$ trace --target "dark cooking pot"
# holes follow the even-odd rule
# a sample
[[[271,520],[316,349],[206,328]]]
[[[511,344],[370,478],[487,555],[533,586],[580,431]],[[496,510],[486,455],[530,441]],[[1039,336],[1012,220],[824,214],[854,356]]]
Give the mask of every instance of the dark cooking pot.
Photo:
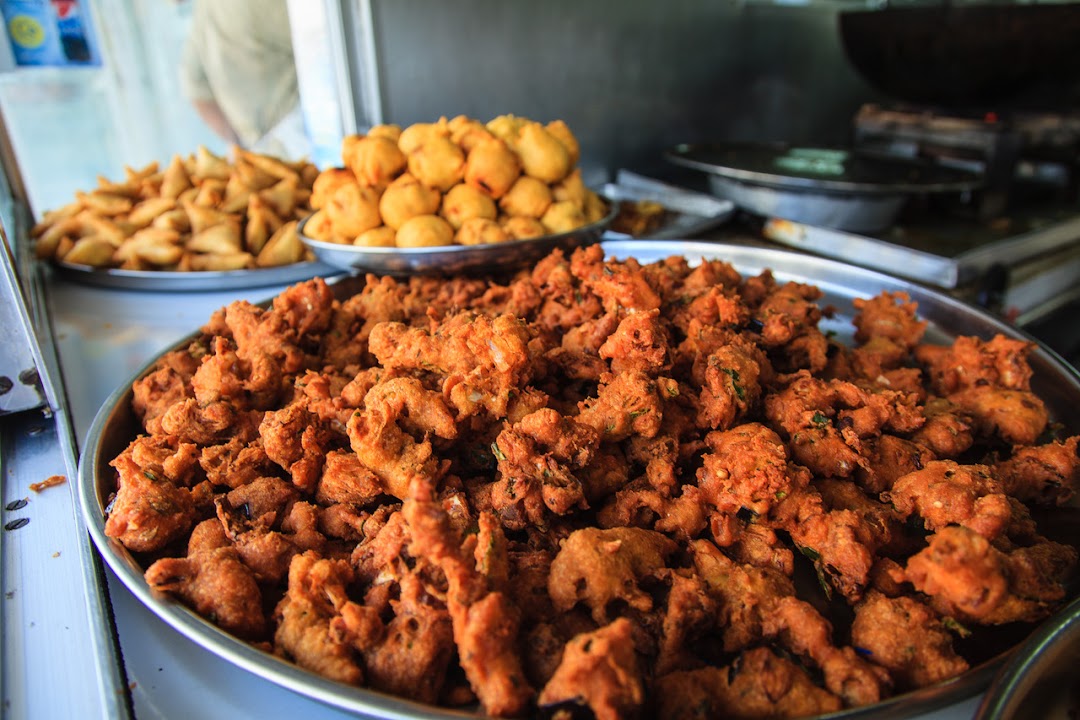
[[[854,68],[875,88],[897,100],[943,107],[993,107],[1033,92],[1061,101],[1080,77],[1080,3],[1017,5],[987,4],[893,7],[877,10],[846,11],[838,14],[839,31],[845,54]]]

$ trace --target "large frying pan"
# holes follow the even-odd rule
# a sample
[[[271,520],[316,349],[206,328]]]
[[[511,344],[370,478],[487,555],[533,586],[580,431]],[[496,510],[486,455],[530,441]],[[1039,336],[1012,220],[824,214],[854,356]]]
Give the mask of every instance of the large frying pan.
[[[890,7],[878,10],[845,11],[838,14],[839,30],[846,57],[869,84],[896,100],[945,108],[994,109],[1016,100],[1053,107],[1039,108],[1058,110],[1067,108],[1080,80],[1080,3],[1034,4],[946,4],[932,6]]]

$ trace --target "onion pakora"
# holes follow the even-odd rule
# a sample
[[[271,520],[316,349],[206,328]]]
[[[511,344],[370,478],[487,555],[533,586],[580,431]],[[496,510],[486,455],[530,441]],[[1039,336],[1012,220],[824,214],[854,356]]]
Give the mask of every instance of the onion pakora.
[[[861,707],[953,678],[982,660],[968,639],[996,626],[1038,622],[1061,607],[1076,576],[1077,548],[1042,534],[1036,513],[1068,503],[1080,482],[1079,437],[1032,415],[1001,422],[995,400],[1010,408],[1017,393],[1031,400],[1030,342],[959,338],[948,346],[926,345],[914,302],[901,292],[858,301],[850,346],[822,333],[818,288],[776,280],[768,270],[745,278],[722,260],[613,260],[596,245],[567,255],[559,250],[510,278],[367,277],[360,293],[339,299],[319,277],[290,287],[264,307],[238,301],[214,314],[195,340],[165,354],[131,388],[141,434],[110,463],[117,474],[104,530],[141,562],[147,582],[234,635],[327,678],[428,703],[511,718],[584,711],[608,720],[665,715],[677,720],[728,715],[795,717]],[[409,222],[453,229],[443,217],[429,213]],[[462,133],[513,133],[508,127],[461,126]]]

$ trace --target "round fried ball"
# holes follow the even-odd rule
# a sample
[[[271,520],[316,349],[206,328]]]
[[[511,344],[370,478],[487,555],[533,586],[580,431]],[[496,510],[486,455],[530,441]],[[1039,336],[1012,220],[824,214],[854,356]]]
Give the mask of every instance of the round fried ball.
[[[348,168],[329,168],[319,173],[313,184],[309,203],[313,209],[321,209],[326,205],[335,190],[342,185],[356,182],[356,178]]]
[[[444,117],[434,123],[416,123],[405,128],[400,134],[398,141],[399,149],[408,156],[432,138],[449,138],[450,134],[448,123]]]
[[[494,220],[480,217],[474,217],[465,221],[455,235],[455,242],[460,245],[477,245],[499,243],[511,240],[512,236]]]
[[[576,165],[580,158],[580,146],[578,141],[564,120],[559,119],[548,123],[544,128],[561,143],[570,155],[571,166]]]
[[[342,157],[346,165],[353,173],[360,184],[383,189],[406,169],[407,159],[394,140],[384,137],[369,137],[349,136],[343,144]]]
[[[540,219],[541,223],[548,233],[555,234],[568,232],[586,224],[583,210],[571,201],[553,202]]]
[[[465,167],[465,155],[463,150],[448,137],[434,135],[424,140],[422,144],[408,154],[408,171],[423,184],[445,192],[463,180]]]
[[[325,208],[333,228],[335,234],[346,237],[354,237],[367,230],[382,224],[379,208],[379,192],[374,188],[361,186],[354,179],[351,183],[343,184],[335,190]]]
[[[401,127],[395,124],[378,124],[370,128],[367,133],[367,137],[381,137],[389,139],[397,143],[402,133]]]
[[[553,135],[537,122],[529,122],[521,128],[517,143],[514,148],[520,157],[524,173],[547,183],[556,183],[565,178],[572,168],[571,156],[564,145]]]
[[[530,176],[521,176],[503,197],[499,199],[499,207],[506,215],[539,218],[544,215],[553,200],[552,191],[546,183]]]
[[[454,186],[443,197],[440,213],[450,224],[455,230],[460,229],[465,221],[472,218],[481,218],[494,219],[497,215],[496,203],[482,191],[470,185],[462,183]]]
[[[355,238],[352,245],[367,247],[396,247],[396,230],[387,226],[383,225],[366,231]]]
[[[333,225],[327,213],[324,209],[320,209],[312,214],[304,224],[304,235],[311,238],[323,241],[332,241],[333,237]]]
[[[592,190],[586,189],[584,212],[586,224],[591,224],[599,221],[608,215],[610,209],[607,203],[602,197]]]
[[[492,198],[499,199],[509,190],[521,174],[521,165],[518,157],[502,139],[493,138],[480,142],[469,151],[466,158],[465,173],[465,182],[484,191]]]
[[[502,140],[510,147],[516,149],[516,145],[521,129],[526,123],[531,122],[526,118],[518,117],[511,114],[505,114],[492,119],[486,124],[486,128],[496,137]]]
[[[530,239],[544,236],[548,233],[542,223],[536,218],[524,216],[510,216],[502,220],[500,224],[504,231],[513,239]]]
[[[446,220],[436,215],[419,215],[409,219],[398,229],[396,237],[397,246],[403,248],[411,248],[453,245],[454,235],[454,230]]]
[[[441,195],[438,190],[426,186],[409,173],[404,173],[392,182],[383,193],[378,205],[383,224],[398,230],[409,219],[418,215],[436,214],[441,201]]]
[[[486,141],[494,139],[494,137],[480,121],[463,115],[459,115],[449,121],[448,125],[451,140],[462,148],[467,154],[480,143]]]
[[[579,208],[584,209],[587,189],[582,179],[580,168],[575,168],[569,175],[560,182],[552,186],[552,196],[555,201],[567,201],[574,202]]]

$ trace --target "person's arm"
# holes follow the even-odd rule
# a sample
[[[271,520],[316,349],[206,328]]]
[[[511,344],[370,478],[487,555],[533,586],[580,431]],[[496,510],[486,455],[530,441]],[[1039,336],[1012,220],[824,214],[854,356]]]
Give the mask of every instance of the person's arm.
[[[214,133],[230,144],[240,144],[239,138],[225,116],[221,109],[213,99],[196,98],[191,101],[194,108],[203,121]]]

